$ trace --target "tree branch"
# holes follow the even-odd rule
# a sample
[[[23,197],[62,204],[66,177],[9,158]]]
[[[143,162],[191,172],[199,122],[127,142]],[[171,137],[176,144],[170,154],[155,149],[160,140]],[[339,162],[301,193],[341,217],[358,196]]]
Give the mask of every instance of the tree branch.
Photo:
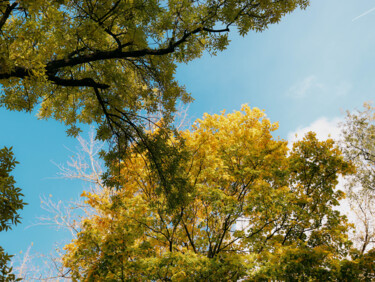
[[[18,4],[18,2],[16,1],[11,5],[8,4],[4,13],[0,19],[0,32],[2,28],[5,24],[11,13],[16,7]]]
[[[6,79],[14,77],[19,78],[24,78],[28,76],[29,76],[29,70],[23,67],[15,67],[12,71],[3,73],[0,73],[0,80],[2,79]],[[1,68],[0,70],[1,72]]]
[[[48,79],[57,85],[62,86],[82,87],[92,87],[95,89],[105,89],[109,88],[109,85],[95,82],[92,78],[74,79],[66,79],[62,78],[52,75],[48,75]]]

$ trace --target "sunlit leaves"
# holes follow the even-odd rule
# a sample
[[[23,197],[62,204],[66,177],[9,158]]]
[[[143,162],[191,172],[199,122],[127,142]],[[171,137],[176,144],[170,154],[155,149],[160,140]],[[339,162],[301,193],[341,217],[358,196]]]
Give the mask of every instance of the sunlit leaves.
[[[189,281],[216,280],[231,281],[241,279],[322,279],[330,276],[328,269],[336,268],[335,263],[345,257],[350,244],[346,234],[347,226],[346,220],[333,208],[344,195],[335,188],[338,175],[352,173],[353,167],[345,161],[331,139],[319,142],[311,132],[289,152],[285,141],[275,139],[272,134],[279,126],[270,122],[260,109],[243,106],[242,110],[229,114],[207,115],[196,121],[190,130],[181,131],[178,138],[170,136],[167,144],[186,150],[186,155],[178,160],[178,168],[167,166],[163,167],[176,172],[178,177],[167,179],[171,182],[168,191],[153,174],[143,156],[134,151],[130,158],[121,164],[118,176],[123,188],[119,190],[111,190],[112,197],[107,193],[85,194],[86,202],[96,210],[97,214],[83,220],[82,230],[74,241],[66,247],[65,266],[71,269],[74,277],[80,280],[99,279],[174,280]],[[186,196],[181,200],[178,195],[182,192]]]
[[[305,8],[309,0],[286,1],[275,1],[265,0],[253,2],[248,0],[214,1],[191,1],[171,0],[167,1],[121,0],[29,0],[27,1],[2,1],[0,5],[0,18],[3,23],[0,29],[0,77],[4,93],[1,99],[3,105],[12,110],[32,110],[36,105],[41,104],[39,114],[40,118],[54,118],[72,127],[68,134],[77,135],[77,123],[89,123],[94,122],[111,127],[111,131],[101,131],[99,135],[102,139],[109,139],[120,131],[124,131],[129,135],[134,135],[121,120],[123,113],[131,113],[130,121],[138,126],[143,127],[142,120],[134,114],[147,114],[162,110],[166,118],[175,111],[176,100],[191,101],[183,86],[179,85],[175,79],[176,63],[190,61],[201,56],[205,50],[213,54],[226,48],[230,29],[237,30],[242,36],[251,30],[262,31],[270,24],[276,23],[286,14],[297,8]],[[102,89],[98,96],[93,88]]]

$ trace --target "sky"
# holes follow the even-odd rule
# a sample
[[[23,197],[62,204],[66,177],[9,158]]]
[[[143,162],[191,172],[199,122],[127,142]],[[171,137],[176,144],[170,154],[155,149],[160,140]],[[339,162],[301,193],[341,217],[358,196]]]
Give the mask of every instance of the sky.
[[[176,75],[178,81],[185,86],[195,100],[189,107],[189,117],[192,121],[202,116],[204,112],[218,113],[224,109],[228,112],[240,109],[242,104],[248,103],[252,107],[263,109],[272,122],[279,122],[280,127],[276,134],[281,138],[292,140],[297,132],[300,137],[306,130],[318,130],[320,138],[326,138],[330,132],[334,137],[338,135],[337,123],[345,117],[345,111],[359,109],[365,101],[375,100],[375,33],[372,28],[375,24],[375,1],[365,0],[358,1],[340,0],[311,0],[311,5],[306,10],[293,12],[282,19],[279,24],[270,26],[264,33],[251,32],[244,37],[231,33],[231,43],[227,49],[216,56],[206,54],[190,63],[179,65]],[[59,171],[54,163],[65,163],[72,153],[67,148],[74,150],[79,144],[74,138],[67,137],[64,126],[52,120],[38,120],[34,115],[9,111],[0,108],[0,146],[13,146],[15,155],[20,164],[15,168],[14,175],[18,186],[22,188],[25,201],[30,204],[21,212],[22,223],[11,231],[0,233],[0,244],[9,254],[18,254],[25,251],[33,241],[33,251],[47,254],[52,251],[55,243],[67,238],[68,234],[45,226],[35,225],[37,217],[47,214],[40,207],[40,197],[46,195],[52,199],[65,201],[78,198],[86,183],[56,178]],[[87,129],[83,136],[87,136]]]

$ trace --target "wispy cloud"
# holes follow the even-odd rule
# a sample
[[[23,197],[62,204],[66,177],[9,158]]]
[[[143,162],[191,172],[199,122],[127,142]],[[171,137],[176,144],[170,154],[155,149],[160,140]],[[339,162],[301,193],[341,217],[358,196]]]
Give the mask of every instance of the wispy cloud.
[[[368,10],[362,14],[352,19],[352,23],[353,22],[369,14],[374,11],[375,11],[375,7],[373,8],[372,8]]]
[[[299,82],[291,86],[287,93],[288,96],[296,98],[302,98],[307,97],[313,90],[322,89],[324,85],[320,83],[315,75],[310,75]]]

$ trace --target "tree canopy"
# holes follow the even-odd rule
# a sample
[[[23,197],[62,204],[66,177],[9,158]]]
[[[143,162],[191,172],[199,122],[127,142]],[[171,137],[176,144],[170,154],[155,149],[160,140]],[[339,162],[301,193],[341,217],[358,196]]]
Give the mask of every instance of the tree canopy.
[[[130,158],[119,164],[122,189],[118,190],[105,189],[100,193],[83,192],[86,202],[96,212],[81,221],[81,230],[74,241],[65,247],[64,266],[69,268],[73,279],[85,281],[125,281],[129,280],[178,281],[234,281],[243,279],[260,281],[271,279],[292,281],[309,280],[327,281],[340,276],[340,262],[348,253],[350,245],[346,232],[348,227],[345,217],[334,209],[345,194],[336,188],[338,176],[353,173],[353,166],[344,160],[341,153],[332,140],[318,141],[313,133],[309,133],[289,151],[286,141],[275,139],[272,135],[279,125],[271,123],[259,109],[243,106],[242,110],[230,114],[208,115],[194,123],[192,129],[180,132],[185,146],[190,153],[182,163],[179,176],[185,181],[167,191],[147,168],[147,163],[142,156],[135,151]],[[176,205],[170,205],[169,194],[175,195],[181,190],[185,191],[186,199]],[[169,142],[181,142],[172,138]]]
[[[142,128],[133,128],[142,123],[147,113],[162,111],[166,117],[175,110],[175,102],[179,99],[185,102],[192,100],[183,87],[178,84],[174,77],[177,62],[187,62],[201,56],[205,50],[213,54],[224,49],[228,44],[228,33],[232,27],[244,36],[249,30],[262,31],[272,24],[276,23],[286,14],[297,8],[305,8],[308,4],[309,0],[282,1],[264,0],[215,0],[197,1],[175,0],[161,1],[151,0],[18,0],[14,1],[2,0],[0,4],[0,81],[2,85],[1,105],[9,109],[30,111],[40,103],[39,114],[40,118],[54,118],[70,126],[69,133],[74,135],[78,133],[77,123],[89,123],[94,122],[100,125],[99,136],[105,140],[117,134],[126,141],[137,136]]]

